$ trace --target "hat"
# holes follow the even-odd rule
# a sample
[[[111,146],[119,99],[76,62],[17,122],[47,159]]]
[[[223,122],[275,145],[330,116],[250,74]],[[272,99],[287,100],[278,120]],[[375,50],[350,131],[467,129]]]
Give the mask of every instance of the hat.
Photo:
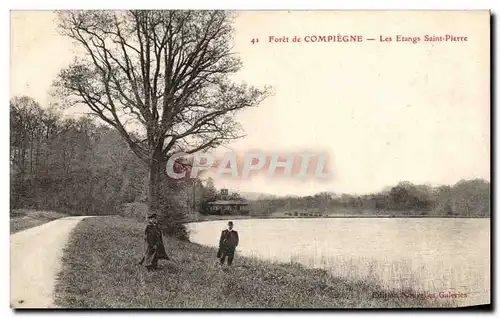
[[[154,213],[150,215],[149,214],[148,219],[154,218],[157,218],[157,214],[155,213]]]

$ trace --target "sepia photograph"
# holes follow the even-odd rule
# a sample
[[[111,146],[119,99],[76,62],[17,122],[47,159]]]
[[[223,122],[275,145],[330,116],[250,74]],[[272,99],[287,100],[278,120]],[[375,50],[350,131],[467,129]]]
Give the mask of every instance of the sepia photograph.
[[[491,12],[487,10],[423,11],[253,10],[10,10],[10,116],[10,307],[17,312],[26,309],[423,309],[475,308],[491,306],[491,83]]]

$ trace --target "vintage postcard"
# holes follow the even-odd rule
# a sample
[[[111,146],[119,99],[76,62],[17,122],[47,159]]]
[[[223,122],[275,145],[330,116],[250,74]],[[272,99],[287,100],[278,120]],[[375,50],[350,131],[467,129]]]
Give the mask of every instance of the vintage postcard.
[[[10,74],[10,307],[15,308],[346,308],[445,308],[478,306],[491,304],[490,85],[490,11],[192,11],[142,10],[76,11],[11,11]]]

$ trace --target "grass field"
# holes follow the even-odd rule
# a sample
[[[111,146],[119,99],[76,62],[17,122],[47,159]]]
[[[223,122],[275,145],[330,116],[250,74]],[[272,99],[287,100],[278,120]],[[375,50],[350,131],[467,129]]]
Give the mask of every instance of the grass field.
[[[137,264],[143,253],[143,225],[134,220],[119,217],[101,217],[82,220],[73,232],[63,258],[63,267],[56,289],[56,302],[59,306],[68,308],[274,308],[351,308],[374,307],[382,308],[395,307],[430,307],[443,306],[443,302],[435,302],[425,297],[397,297],[403,293],[412,294],[411,290],[385,290],[377,284],[334,277],[323,270],[306,268],[297,264],[280,264],[236,256],[233,268],[221,268],[216,262],[216,250],[192,243],[165,238],[166,249],[172,260],[161,264],[161,269],[150,273]]]
[[[64,217],[69,216],[62,213],[51,211],[43,211],[23,209],[18,210],[12,210],[10,214],[10,232],[11,234],[33,227],[38,226],[51,221]]]

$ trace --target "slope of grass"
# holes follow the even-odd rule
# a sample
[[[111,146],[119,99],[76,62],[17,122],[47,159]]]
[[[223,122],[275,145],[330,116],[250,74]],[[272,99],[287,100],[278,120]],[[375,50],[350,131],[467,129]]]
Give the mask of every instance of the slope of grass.
[[[403,291],[384,290],[377,284],[343,279],[330,276],[325,270],[309,269],[297,264],[278,264],[236,256],[234,268],[222,269],[216,262],[216,249],[165,237],[166,248],[172,260],[161,264],[161,270],[149,272],[137,264],[143,253],[143,225],[136,221],[120,217],[98,217],[82,220],[73,232],[63,258],[63,267],[56,289],[56,304],[66,308],[274,308],[349,308],[372,307],[384,308],[391,307],[435,307],[444,304],[420,297],[398,297]],[[412,292],[407,290],[406,295]]]
[[[11,234],[30,228],[41,225],[48,222],[64,217],[69,216],[62,213],[51,211],[44,211],[21,209],[17,210],[12,210],[10,217],[10,232]]]

